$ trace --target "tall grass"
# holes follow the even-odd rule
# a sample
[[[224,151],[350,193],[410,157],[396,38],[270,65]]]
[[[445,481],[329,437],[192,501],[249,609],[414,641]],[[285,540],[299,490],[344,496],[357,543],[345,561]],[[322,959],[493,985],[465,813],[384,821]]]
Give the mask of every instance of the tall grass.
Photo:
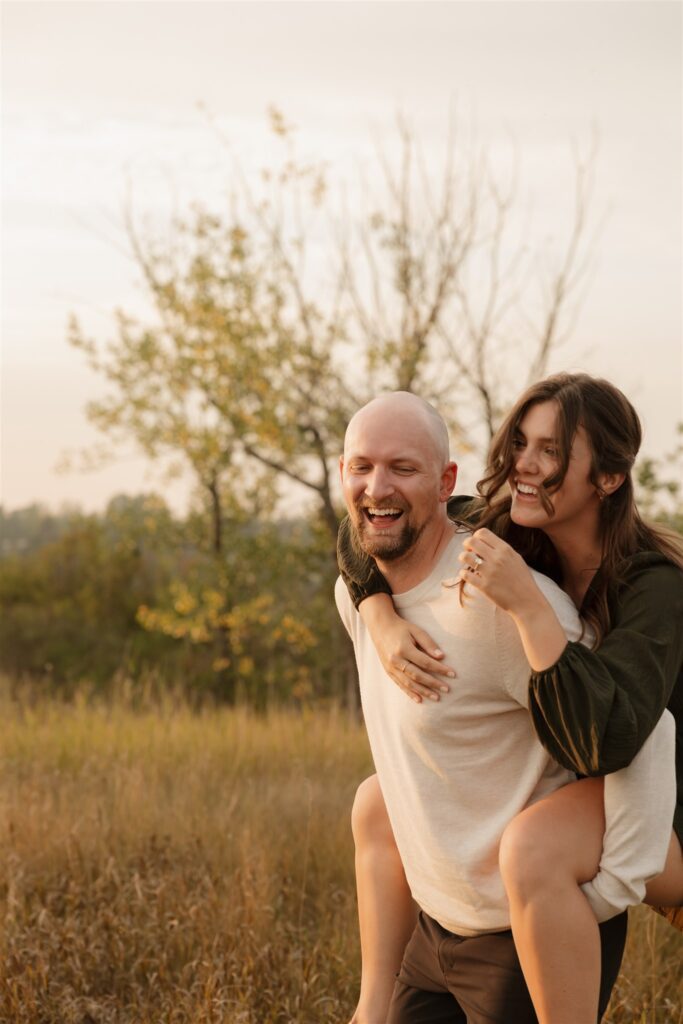
[[[4,924],[0,941],[0,1021],[15,1024],[210,1024],[323,1024],[348,1021],[357,994],[359,962],[349,815],[355,786],[372,769],[364,732],[340,712],[280,713],[258,718],[245,710],[208,709],[197,713],[171,700],[157,707],[134,710],[123,701],[100,707],[83,699],[70,704],[5,700],[0,706],[0,913]],[[608,1021],[680,1022],[683,987],[677,971],[682,938],[653,913],[635,913],[629,948]]]

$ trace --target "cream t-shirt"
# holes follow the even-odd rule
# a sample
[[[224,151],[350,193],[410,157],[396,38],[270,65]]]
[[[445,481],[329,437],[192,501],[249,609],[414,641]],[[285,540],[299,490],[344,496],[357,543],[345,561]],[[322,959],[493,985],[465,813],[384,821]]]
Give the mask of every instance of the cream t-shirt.
[[[466,586],[462,604],[459,587],[443,584],[456,576],[460,565],[457,558],[467,533],[456,533],[428,578],[409,591],[393,597],[400,614],[428,632],[458,673],[439,702],[415,703],[385,674],[368,632],[340,577],[335,592],[338,610],[354,644],[359,673],[362,705],[371,748],[391,824],[413,897],[421,908],[448,930],[465,936],[509,928],[508,904],[498,866],[499,843],[505,827],[520,810],[575,778],[552,760],[536,738],[528,708],[529,668],[516,627],[510,616],[473,588]],[[581,622],[571,599],[548,578],[534,572],[536,583],[550,602],[570,641],[580,638]]]

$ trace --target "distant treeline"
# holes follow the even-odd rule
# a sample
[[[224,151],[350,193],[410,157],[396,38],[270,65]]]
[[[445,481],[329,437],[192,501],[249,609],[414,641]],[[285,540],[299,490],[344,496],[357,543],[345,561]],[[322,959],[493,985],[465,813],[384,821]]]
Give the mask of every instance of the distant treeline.
[[[256,488],[251,496],[223,490],[219,500],[184,517],[175,516],[159,495],[116,496],[101,514],[86,514],[74,509],[54,515],[38,505],[6,513],[0,506],[0,670],[10,678],[66,695],[86,684],[101,694],[122,683],[134,694],[177,689],[187,700],[243,701],[259,709],[276,703],[341,701],[355,707],[357,695],[353,654],[334,607],[333,586],[337,571],[331,548],[331,524],[318,510],[298,519],[276,519],[267,511],[275,505],[275,492]],[[661,460],[642,459],[636,471],[641,511],[683,533],[683,489],[679,475],[681,448]]]
[[[207,548],[204,516],[176,517],[158,495],[113,498],[103,513],[87,515],[75,510],[54,515],[37,505],[11,512],[0,511],[0,669],[13,679],[27,679],[66,693],[85,682],[103,692],[114,680],[129,679],[134,685],[176,688],[199,699],[210,695],[231,702],[239,698],[257,706],[285,700],[305,701],[340,696],[346,691],[345,666],[332,594],[336,569],[329,553],[329,542],[315,518],[281,521],[241,514],[224,522],[225,545],[219,556]]]

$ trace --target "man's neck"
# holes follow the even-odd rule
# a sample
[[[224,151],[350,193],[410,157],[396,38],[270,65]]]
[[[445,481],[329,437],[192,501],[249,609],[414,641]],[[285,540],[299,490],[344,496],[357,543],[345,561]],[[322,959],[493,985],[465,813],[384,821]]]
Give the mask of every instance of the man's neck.
[[[393,593],[400,594],[412,589],[428,577],[434,568],[454,534],[455,528],[452,522],[446,516],[432,529],[427,528],[414,547],[401,558],[387,561],[376,558],[377,564],[390,586]]]

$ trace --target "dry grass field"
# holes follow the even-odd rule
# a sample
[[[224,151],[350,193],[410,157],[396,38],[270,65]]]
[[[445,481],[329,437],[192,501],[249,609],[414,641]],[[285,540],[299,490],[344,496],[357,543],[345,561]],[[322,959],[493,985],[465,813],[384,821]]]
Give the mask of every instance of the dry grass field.
[[[363,730],[335,712],[279,713],[260,719],[245,711],[212,710],[196,713],[177,702],[135,711],[125,701],[100,707],[84,700],[69,704],[0,700],[0,913],[3,922],[0,956],[0,1023],[28,1024],[345,1024],[353,1007],[359,971],[349,813],[356,784],[371,767]],[[679,970],[683,939],[652,912],[634,912],[628,950],[608,1021],[681,1024],[683,988]]]

